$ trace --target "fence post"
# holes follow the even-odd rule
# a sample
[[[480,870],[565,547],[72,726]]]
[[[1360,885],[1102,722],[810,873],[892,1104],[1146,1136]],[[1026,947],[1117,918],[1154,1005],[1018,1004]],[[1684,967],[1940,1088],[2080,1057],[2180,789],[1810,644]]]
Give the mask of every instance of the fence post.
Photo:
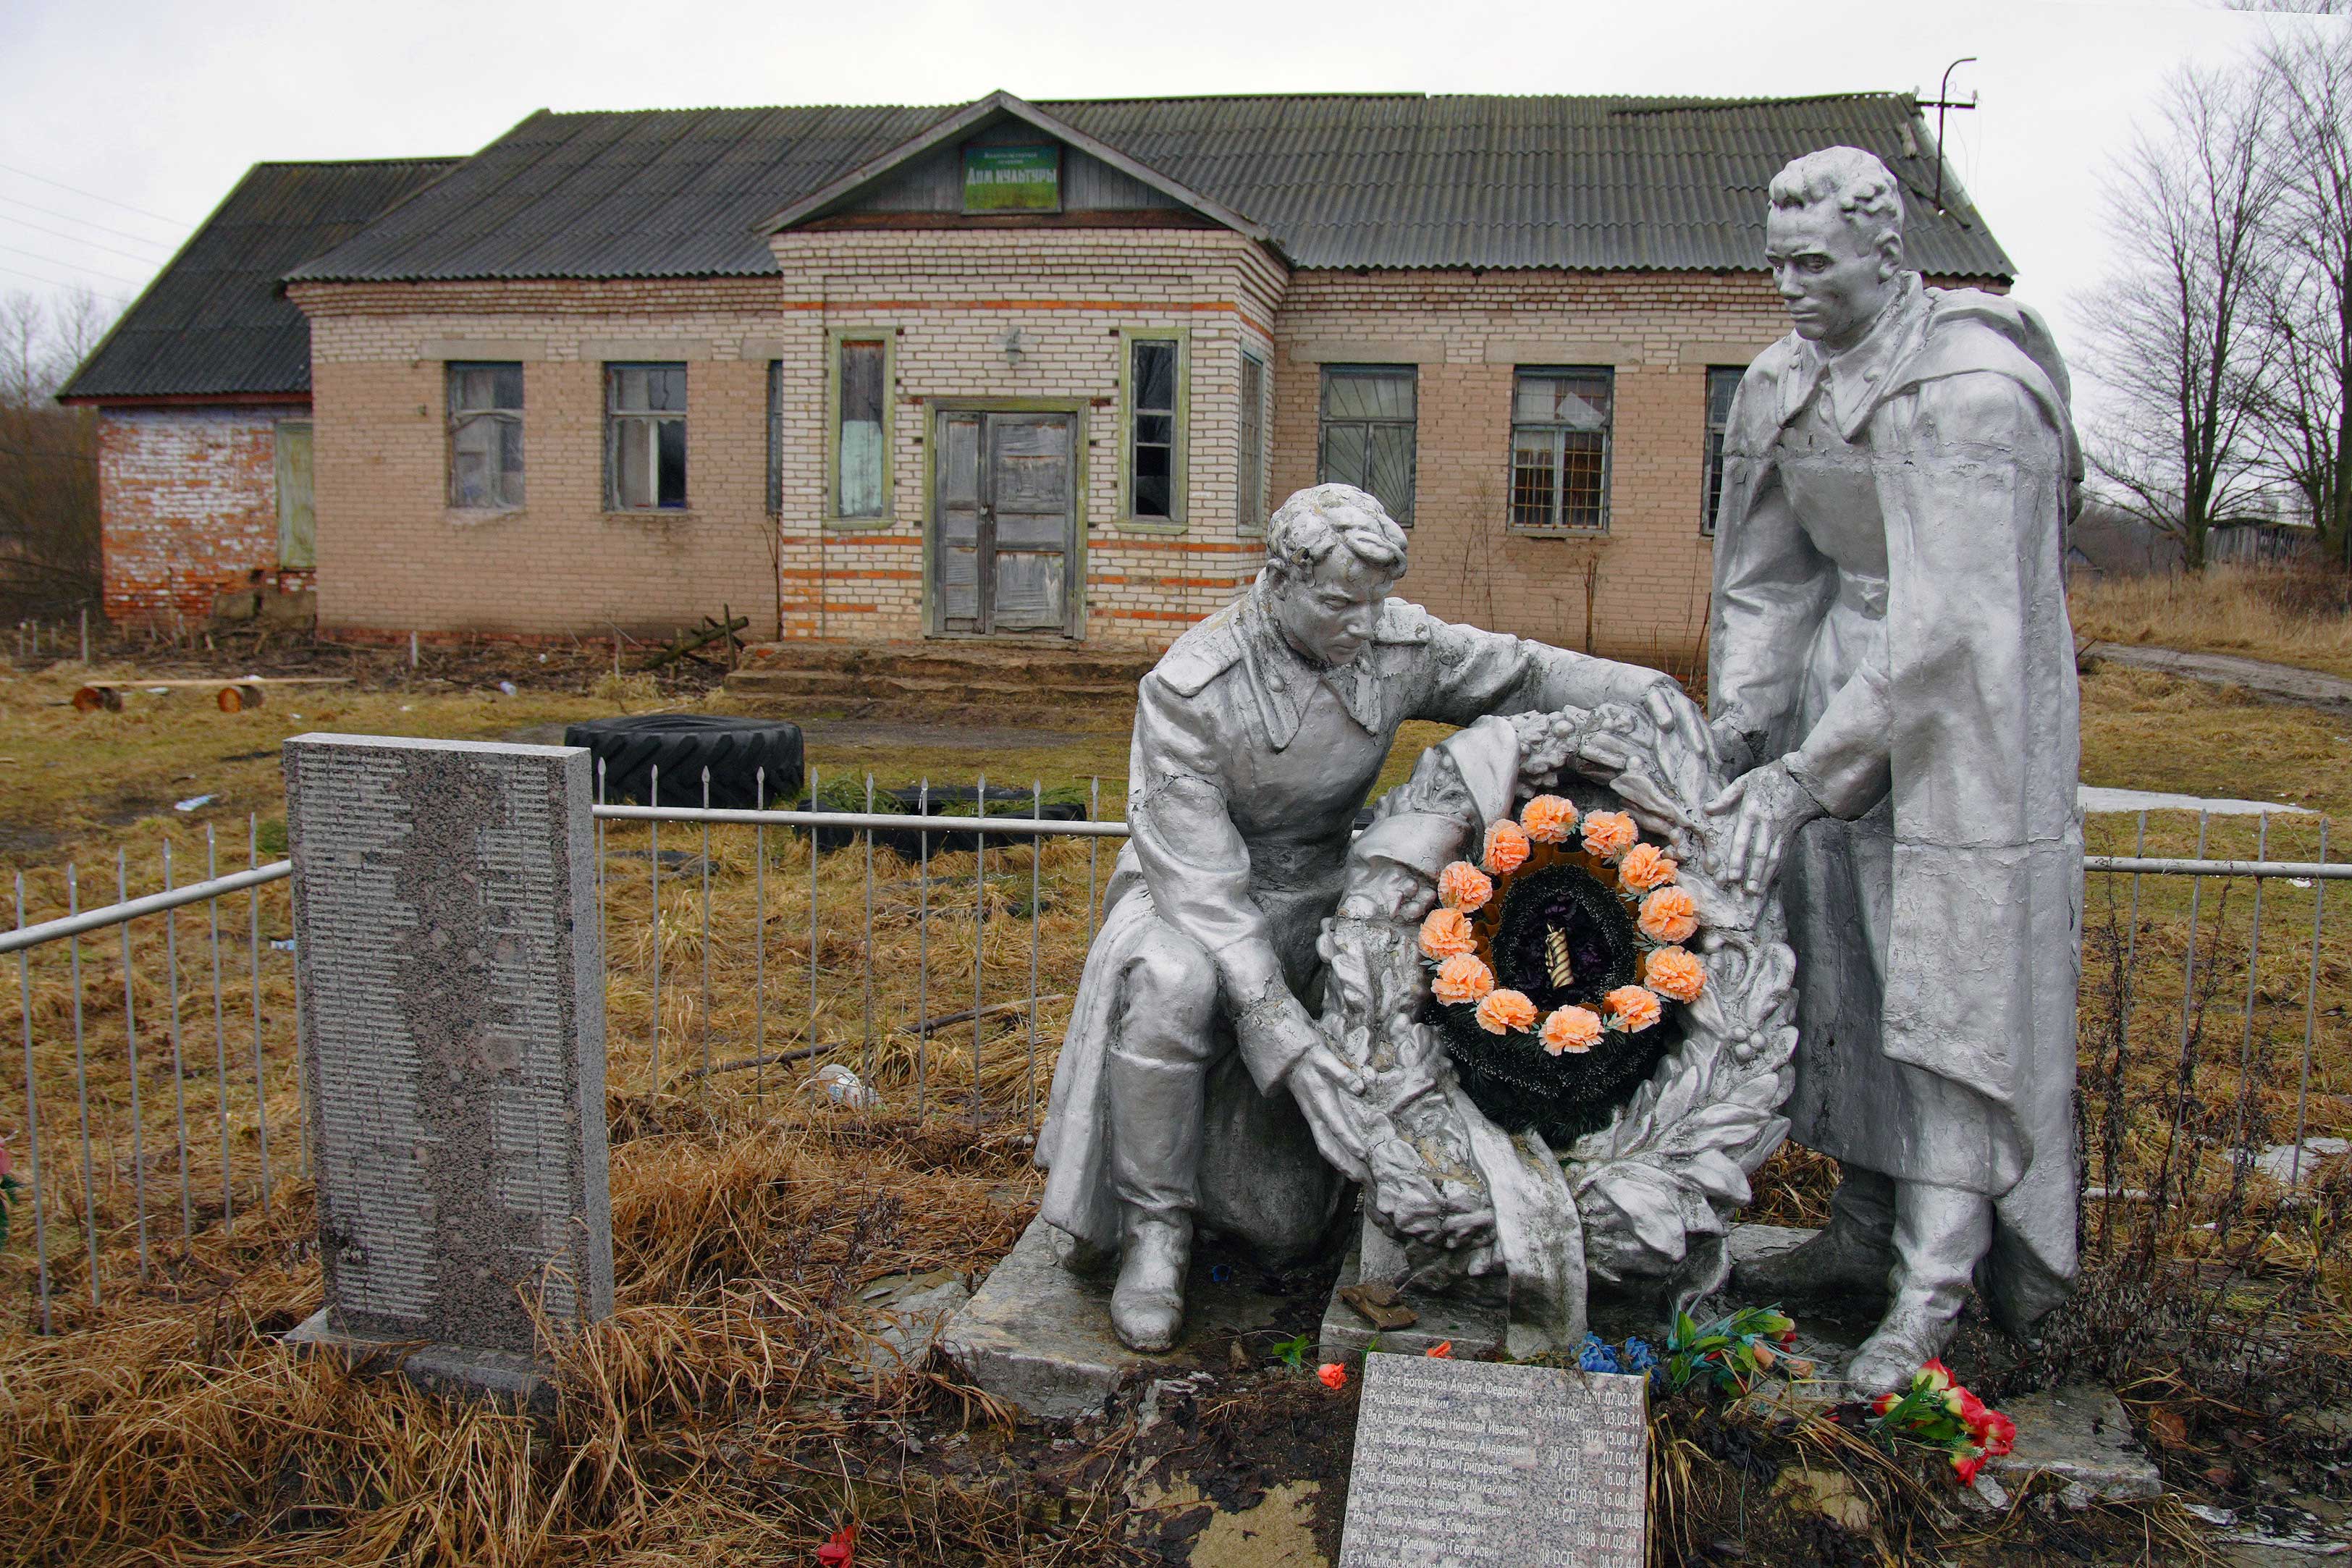
[[[589,752],[585,749],[310,734],[288,741],[285,756],[303,1073],[317,1113],[319,1237],[328,1304],[288,1338],[362,1354],[392,1343],[423,1344],[401,1363],[419,1383],[547,1405],[549,1350],[533,1321],[571,1331],[610,1313],[613,1286],[604,1093],[604,963],[595,908]]]

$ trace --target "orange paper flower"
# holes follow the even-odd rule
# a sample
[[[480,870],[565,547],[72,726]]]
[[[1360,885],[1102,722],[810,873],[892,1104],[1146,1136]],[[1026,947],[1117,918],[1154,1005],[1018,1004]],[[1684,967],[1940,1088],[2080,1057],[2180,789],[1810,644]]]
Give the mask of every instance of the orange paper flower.
[[[1667,886],[1650,892],[1642,901],[1637,923],[1642,933],[1658,942],[1679,943],[1690,938],[1697,930],[1696,908],[1689,894],[1677,886]]]
[[[1582,845],[1587,852],[1604,860],[1614,860],[1634,846],[1638,837],[1637,826],[1629,814],[1603,811],[1588,814],[1582,821]]]
[[[1421,924],[1418,942],[1422,952],[1432,960],[1442,960],[1450,956],[1475,952],[1475,943],[1469,921],[1456,909],[1440,908],[1432,911]]]
[[[1694,1003],[1705,991],[1706,976],[1700,961],[1682,946],[1671,946],[1649,952],[1643,963],[1643,980],[1648,988],[1675,1002]]]
[[[1541,1033],[1541,1039],[1547,1052],[1555,1056],[1562,1053],[1583,1054],[1598,1043],[1603,1032],[1601,1017],[1585,1007],[1570,1005],[1557,1009],[1545,1019]]]
[[[1602,1000],[1612,1025],[1629,1033],[1637,1033],[1656,1024],[1662,1016],[1662,1007],[1657,995],[1643,986],[1629,985],[1616,988],[1606,994]]]
[[[1499,1035],[1528,1030],[1538,1018],[1538,1009],[1525,994],[1516,990],[1500,989],[1490,992],[1478,1005],[1475,1014],[1476,1021],[1486,1032]]]
[[[1489,901],[1493,893],[1493,885],[1489,879],[1475,867],[1465,861],[1457,861],[1447,865],[1439,875],[1437,885],[1441,904],[1446,908],[1458,910],[1465,915],[1475,912]]]
[[[1474,955],[1457,954],[1445,959],[1439,967],[1433,984],[1433,993],[1441,1003],[1454,1005],[1479,1002],[1495,989],[1494,977],[1487,965]]]
[[[1349,1377],[1344,1366],[1337,1363],[1328,1363],[1320,1364],[1318,1370],[1318,1377],[1326,1387],[1336,1392],[1343,1388]]]
[[[1527,859],[1530,847],[1528,835],[1517,822],[1505,818],[1495,823],[1487,829],[1481,863],[1486,871],[1494,875],[1507,875],[1517,869]]]
[[[1618,868],[1622,885],[1633,892],[1646,892],[1675,881],[1678,873],[1678,863],[1652,845],[1638,842],[1624,853]]]
[[[1528,837],[1538,843],[1557,844],[1564,842],[1579,819],[1578,810],[1571,803],[1558,795],[1545,795],[1530,799],[1523,809],[1520,819]]]
[[[1425,1358],[1443,1359],[1452,1359],[1452,1344],[1449,1339],[1429,1348],[1424,1352]]]

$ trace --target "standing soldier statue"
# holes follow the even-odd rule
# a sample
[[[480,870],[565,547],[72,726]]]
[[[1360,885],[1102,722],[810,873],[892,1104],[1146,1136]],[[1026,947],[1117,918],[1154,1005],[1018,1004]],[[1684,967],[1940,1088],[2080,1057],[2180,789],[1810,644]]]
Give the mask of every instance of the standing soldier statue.
[[[1706,747],[1705,721],[1670,676],[1441,621],[1389,594],[1405,569],[1406,536],[1370,494],[1336,483],[1297,492],[1269,521],[1266,564],[1244,597],[1181,637],[1141,683],[1129,763],[1129,841],[1108,887],[1104,923],[1088,954],[1036,1155],[1049,1173],[1041,1210],[1073,1268],[1119,1258],[1111,1317],[1119,1339],[1138,1352],[1170,1348],[1181,1327],[1187,1265],[1197,1229],[1233,1237],[1271,1261],[1305,1253],[1327,1232],[1349,1180],[1363,1180],[1385,1128],[1359,1098],[1359,1076],[1325,1040],[1315,1020],[1323,982],[1317,937],[1339,898],[1352,825],[1402,722],[1623,704],[1643,710],[1683,746]],[[1391,1193],[1415,1179],[1411,1171],[1384,1172]]]
[[[1901,189],[1875,157],[1841,146],[1797,159],[1770,183],[1766,256],[1795,328],[1747,371],[1731,411],[1716,549],[1710,682],[1713,733],[1731,784],[1708,808],[1729,816],[1718,873],[1759,887],[1779,874],[1798,965],[1801,1036],[1790,1114],[1795,1139],[1840,1161],[1843,1177],[1822,1235],[1744,1277],[1766,1294],[1884,1289],[1888,1307],[1848,1373],[1863,1392],[1893,1390],[1947,1343],[1973,1278],[2002,1325],[2018,1330],[2055,1303],[2075,1271],[2076,1174],[2072,1129],[2081,874],[2076,677],[2062,578],[2063,534],[2080,470],[2063,363],[2038,317],[1998,295],[1929,289],[1905,265]]]

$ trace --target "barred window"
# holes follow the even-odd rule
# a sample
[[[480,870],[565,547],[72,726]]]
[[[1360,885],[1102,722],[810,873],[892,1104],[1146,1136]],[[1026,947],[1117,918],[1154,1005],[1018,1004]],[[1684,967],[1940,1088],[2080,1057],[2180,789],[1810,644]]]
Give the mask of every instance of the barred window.
[[[1514,390],[1509,521],[1512,528],[1549,531],[1602,531],[1606,529],[1613,371],[1604,368],[1519,369]]]
[[[522,365],[512,363],[450,363],[446,367],[446,414],[448,428],[448,503],[452,508],[493,510],[520,507],[524,501]]]
[[[687,476],[687,367],[683,364],[607,364],[606,462],[608,507],[614,510],[669,510],[685,508]]]
[[[1266,383],[1265,365],[1256,356],[1244,352],[1241,357],[1237,523],[1242,532],[1262,532],[1268,518],[1265,477]]]
[[[1708,536],[1715,534],[1724,478],[1724,455],[1731,403],[1745,372],[1741,367],[1717,367],[1708,369],[1704,480],[1701,532]]]
[[[1413,366],[1325,366],[1322,380],[1318,481],[1349,484],[1370,492],[1400,525],[1411,526],[1415,489],[1417,371]]]

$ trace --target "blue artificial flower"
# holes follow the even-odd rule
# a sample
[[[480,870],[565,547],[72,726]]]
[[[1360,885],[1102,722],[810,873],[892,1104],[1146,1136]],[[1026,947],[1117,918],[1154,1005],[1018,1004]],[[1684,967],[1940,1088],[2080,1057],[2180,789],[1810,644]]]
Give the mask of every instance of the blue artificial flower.
[[[1580,1369],[1591,1373],[1616,1373],[1625,1370],[1621,1364],[1616,1352],[1595,1334],[1588,1332],[1583,1341],[1579,1362]]]
[[[1622,1359],[1625,1373],[1635,1373],[1654,1370],[1661,1365],[1661,1359],[1654,1351],[1644,1340],[1637,1336],[1628,1338],[1624,1343]]]

